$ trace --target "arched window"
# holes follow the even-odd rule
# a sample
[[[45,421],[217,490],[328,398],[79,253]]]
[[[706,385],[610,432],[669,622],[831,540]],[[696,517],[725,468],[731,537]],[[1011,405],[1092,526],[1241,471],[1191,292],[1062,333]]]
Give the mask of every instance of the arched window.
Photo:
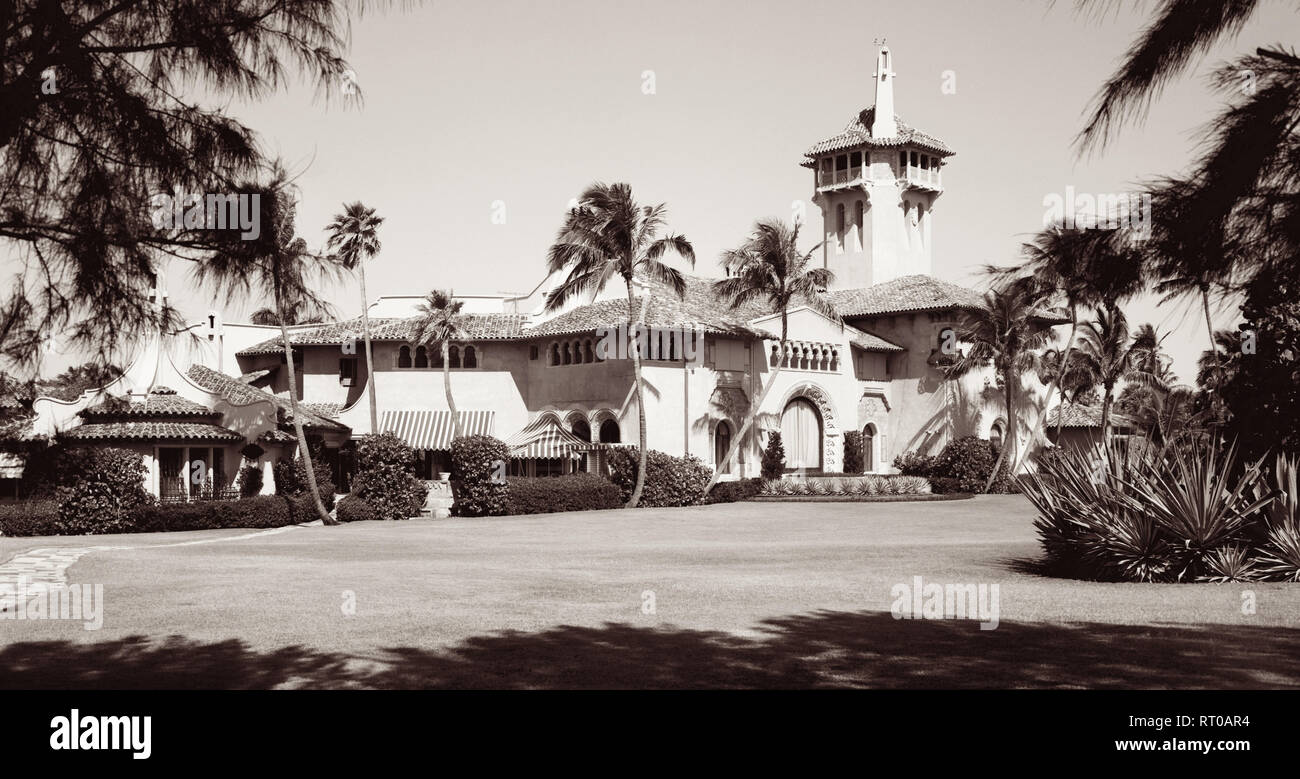
[[[561,365],[561,360],[559,346],[558,344],[552,344],[551,350],[550,363],[552,365]]]
[[[430,351],[429,367],[441,369],[443,366],[443,354],[441,346],[436,347],[438,348],[432,348]]]
[[[461,361],[460,348],[455,345],[451,345],[449,351],[449,368],[462,368]]]
[[[862,459],[865,472],[872,472],[876,470],[875,461],[875,441],[876,429],[873,423],[869,423],[863,427],[862,436],[863,455]]]
[[[428,354],[425,346],[422,345],[417,347],[414,364],[414,368],[428,368],[429,366]]]
[[[591,431],[589,423],[585,419],[580,416],[575,416],[571,418],[571,425],[570,429],[572,434],[584,441],[591,441]]]
[[[402,345],[399,349],[397,367],[400,368],[409,368],[412,366],[411,353],[411,348],[407,345]]]
[[[997,449],[1001,449],[1004,437],[1003,424],[1000,420],[995,422],[990,431],[989,441]]]
[[[619,426],[616,420],[611,419],[607,419],[600,425],[599,432],[600,443],[619,443],[621,439]]]
[[[477,355],[475,347],[468,345],[464,349],[463,364],[463,368],[477,368]]]
[[[715,469],[720,469],[722,473],[730,473],[730,468],[729,464],[724,470],[723,464],[731,445],[731,440],[732,436],[730,424],[725,421],[719,421],[715,430],[714,453]]]
[[[775,344],[771,346],[770,366],[776,367],[780,359],[779,348],[779,344]]]
[[[562,361],[564,365],[568,365],[572,364],[572,359],[571,344],[567,342],[563,344]]]
[[[841,203],[836,206],[836,227],[837,237],[842,244],[845,229],[845,211],[844,204]]]

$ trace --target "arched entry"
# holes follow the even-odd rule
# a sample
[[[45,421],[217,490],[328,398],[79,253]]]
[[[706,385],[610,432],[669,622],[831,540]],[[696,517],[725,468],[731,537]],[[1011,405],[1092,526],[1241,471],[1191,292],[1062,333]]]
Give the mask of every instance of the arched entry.
[[[732,436],[730,424],[726,421],[719,421],[715,429],[714,456],[715,468],[719,469],[721,473],[730,473],[730,467],[722,468],[722,465],[730,448]]]
[[[864,426],[862,433],[863,458],[864,472],[871,473],[876,470],[875,442],[876,434],[875,424],[869,423]]]
[[[786,455],[786,469],[822,470],[823,465],[822,457],[823,447],[823,432],[821,415],[815,405],[806,398],[796,397],[789,402],[782,413],[781,426],[782,440]]]

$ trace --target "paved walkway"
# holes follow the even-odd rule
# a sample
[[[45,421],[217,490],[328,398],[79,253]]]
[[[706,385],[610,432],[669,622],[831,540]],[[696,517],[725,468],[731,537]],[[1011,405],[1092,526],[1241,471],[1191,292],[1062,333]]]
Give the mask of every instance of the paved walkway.
[[[92,552],[145,548],[140,546],[120,545],[96,545],[84,547],[62,547],[33,549],[19,554],[0,565],[0,585],[7,585],[17,590],[21,578],[25,580],[25,586],[29,588],[38,585],[52,586],[67,585],[67,570],[82,557]],[[147,545],[148,548],[187,546],[245,539],[282,533],[294,529],[294,525],[231,536],[200,539],[174,543]],[[0,598],[0,612],[9,611],[14,605],[13,590],[9,590],[7,595]]]

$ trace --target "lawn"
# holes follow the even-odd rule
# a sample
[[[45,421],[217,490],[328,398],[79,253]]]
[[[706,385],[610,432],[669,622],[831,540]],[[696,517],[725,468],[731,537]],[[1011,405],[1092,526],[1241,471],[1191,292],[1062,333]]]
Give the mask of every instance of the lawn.
[[[106,603],[103,629],[85,632],[79,622],[0,622],[0,686],[125,687],[832,687],[1300,687],[1300,586],[1279,584],[1221,585],[1105,584],[1056,580],[1033,573],[1038,551],[1029,503],[1017,496],[981,496],[972,500],[922,503],[746,503],[701,507],[305,527],[250,538],[246,530],[63,539],[0,539],[0,561],[38,547],[109,544],[130,547],[90,552],[69,569],[71,583],[103,583]],[[934,583],[999,584],[1000,625],[985,632],[972,620],[894,620],[891,588],[917,576]],[[1255,614],[1242,613],[1243,592],[1253,592]]]

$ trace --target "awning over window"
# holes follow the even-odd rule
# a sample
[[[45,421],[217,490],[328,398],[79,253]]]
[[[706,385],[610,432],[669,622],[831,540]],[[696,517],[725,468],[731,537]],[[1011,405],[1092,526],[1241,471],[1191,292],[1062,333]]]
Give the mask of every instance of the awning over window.
[[[417,450],[448,450],[455,435],[455,427],[450,411],[403,410],[383,412],[380,422],[380,431],[393,433]],[[493,435],[495,411],[458,411],[464,435]]]
[[[510,437],[506,442],[511,448],[511,456],[515,458],[528,459],[550,459],[568,457],[579,458],[578,450],[589,449],[591,444],[561,427],[551,417],[542,417]]]

